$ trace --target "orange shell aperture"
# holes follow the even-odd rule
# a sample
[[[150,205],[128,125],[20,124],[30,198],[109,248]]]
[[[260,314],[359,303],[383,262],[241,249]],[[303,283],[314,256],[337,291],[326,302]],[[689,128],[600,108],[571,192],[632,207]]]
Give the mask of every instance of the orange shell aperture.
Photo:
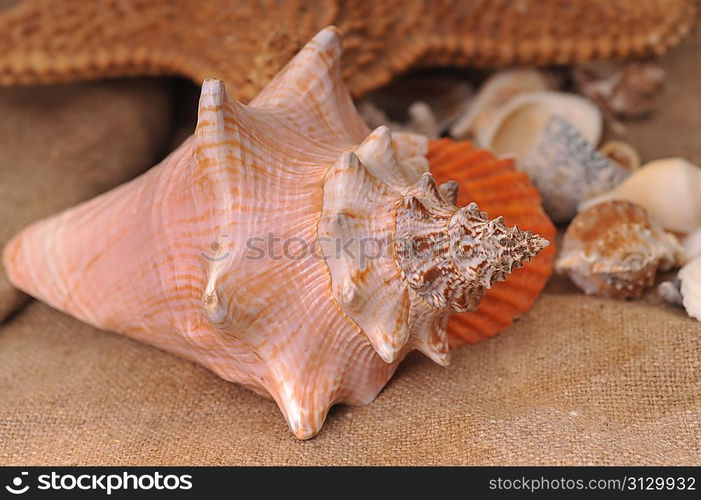
[[[428,155],[431,171],[438,183],[454,180],[460,183],[458,205],[463,206],[474,200],[491,217],[503,216],[506,224],[533,231],[549,240],[551,244],[528,263],[508,276],[506,281],[496,283],[487,293],[477,311],[455,314],[449,321],[449,334],[451,346],[474,343],[494,335],[512,324],[515,319],[531,308],[552,273],[555,251],[554,240],[556,228],[542,209],[540,195],[525,173],[516,171],[513,160],[498,158],[487,150],[476,148],[472,143],[444,138],[430,142]]]

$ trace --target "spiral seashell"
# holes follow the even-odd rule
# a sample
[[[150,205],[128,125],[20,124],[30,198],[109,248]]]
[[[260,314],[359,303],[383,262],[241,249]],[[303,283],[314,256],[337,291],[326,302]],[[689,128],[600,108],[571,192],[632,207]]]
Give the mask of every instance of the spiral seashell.
[[[556,229],[542,208],[540,195],[525,173],[516,171],[513,159],[499,159],[488,151],[478,148],[467,142],[445,138],[429,142],[428,158],[432,174],[444,189],[450,184],[449,179],[454,179],[452,186],[460,188],[457,197],[457,205],[462,206],[472,201],[491,214],[504,217],[506,224],[529,230],[549,240],[551,244],[520,269],[516,270],[502,282],[495,283],[482,300],[477,311],[459,313],[450,317],[448,324],[449,341],[451,346],[478,342],[499,332],[511,325],[513,321],[531,308],[551,275],[555,249],[554,241]]]
[[[528,173],[536,187],[542,192],[544,210],[556,222],[567,222],[576,215],[578,205],[585,200],[610,191],[631,174],[630,170],[600,154],[569,122],[559,116],[552,116],[546,124],[540,136],[531,149],[519,163],[520,170]]]
[[[610,201],[592,207],[578,214],[573,220],[564,235],[561,252],[555,265],[557,271],[568,275],[573,282],[587,294],[619,298],[632,298],[641,296],[644,290],[653,285],[658,270],[665,271],[682,264],[684,260],[683,251],[675,236],[667,232],[641,207],[625,201]]]
[[[639,169],[641,164],[641,160],[638,151],[626,142],[615,140],[611,140],[604,143],[598,150],[601,154],[630,171],[631,173]]]
[[[311,40],[248,106],[228,97],[221,80],[204,81],[195,133],[159,165],[125,185],[25,229],[4,248],[3,261],[12,284],[58,309],[99,328],[116,331],[205,365],[223,378],[274,398],[298,439],[310,438],[319,431],[331,406],[336,403],[365,404],[373,400],[408,352],[417,349],[442,366],[450,361],[446,325],[452,312],[475,310],[489,288],[547,246],[547,240],[490,218],[473,203],[458,209],[454,184],[437,186],[428,170],[427,138],[380,128],[370,132],[357,114],[339,73],[341,45],[337,30],[328,27]]]
[[[643,207],[662,224],[665,229],[679,233],[689,233],[701,227],[701,169],[681,158],[669,158],[649,162],[611,191],[583,202],[580,206],[580,210],[608,200],[625,200]]]

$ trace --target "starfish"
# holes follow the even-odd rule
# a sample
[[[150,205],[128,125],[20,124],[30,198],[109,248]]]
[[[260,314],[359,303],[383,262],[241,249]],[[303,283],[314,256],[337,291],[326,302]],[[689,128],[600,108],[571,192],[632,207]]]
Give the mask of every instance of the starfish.
[[[131,75],[178,74],[200,83],[206,78],[220,78],[240,101],[248,102],[311,36],[324,26],[336,24],[344,35],[343,77],[355,97],[385,84],[398,74],[415,67],[454,65],[498,66],[514,64],[536,65],[574,63],[597,59],[640,57],[662,54],[690,33],[698,13],[697,0],[471,0],[424,0],[400,1],[302,0],[294,2],[239,0],[123,0],[116,2],[86,2],[82,0],[0,0],[0,85],[51,83]]]

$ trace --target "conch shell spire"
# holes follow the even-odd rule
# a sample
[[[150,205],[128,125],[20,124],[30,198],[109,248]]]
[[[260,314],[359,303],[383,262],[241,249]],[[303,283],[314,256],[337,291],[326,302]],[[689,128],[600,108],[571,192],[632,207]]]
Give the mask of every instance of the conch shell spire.
[[[475,310],[487,290],[497,281],[504,280],[507,274],[518,268],[548,245],[548,241],[534,234],[505,226],[502,217],[492,220],[473,203],[460,209],[451,205],[430,174],[426,173],[405,197],[397,212],[397,229],[395,244],[402,269],[410,286],[431,306],[438,309],[462,312]]]
[[[460,210],[455,205],[456,185],[449,183],[437,188],[428,170],[426,137],[390,132],[385,126],[370,132],[357,114],[339,74],[340,40],[334,27],[320,32],[248,107],[230,98],[220,80],[204,81],[195,133],[165,160],[137,179],[87,202],[27,228],[7,245],[2,256],[10,279],[18,288],[96,327],[116,331],[203,364],[222,377],[275,399],[297,438],[308,439],[318,433],[332,404],[363,404],[372,401],[409,351],[416,348],[438,363],[447,364],[449,358],[446,325],[450,312],[475,308],[486,288],[545,246],[545,240],[489,220],[474,204]],[[421,248],[431,242],[437,253],[424,260],[412,250]]]

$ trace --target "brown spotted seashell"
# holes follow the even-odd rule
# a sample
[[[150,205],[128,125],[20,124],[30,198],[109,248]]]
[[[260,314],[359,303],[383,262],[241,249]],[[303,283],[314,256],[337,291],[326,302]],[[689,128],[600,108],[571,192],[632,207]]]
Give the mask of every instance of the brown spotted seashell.
[[[573,282],[587,294],[618,298],[639,298],[645,290],[654,284],[657,270],[665,271],[682,264],[684,259],[683,250],[676,237],[667,231],[640,206],[624,201],[608,201],[584,210],[574,218],[564,235],[561,251],[556,263],[557,271],[568,275]]]

